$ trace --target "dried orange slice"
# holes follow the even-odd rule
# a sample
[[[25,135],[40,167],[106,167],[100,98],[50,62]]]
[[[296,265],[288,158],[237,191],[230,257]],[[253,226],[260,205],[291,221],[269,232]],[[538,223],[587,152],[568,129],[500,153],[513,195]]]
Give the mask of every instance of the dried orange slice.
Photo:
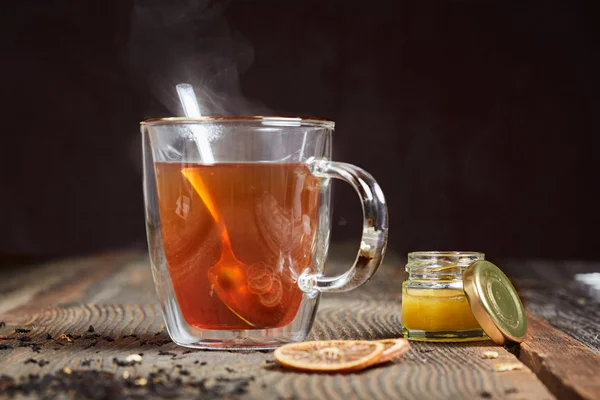
[[[340,372],[355,371],[363,369],[377,363],[383,353],[385,347],[384,344],[373,341],[332,340],[330,341],[315,341],[289,344],[276,349],[274,354],[275,358],[281,365],[298,370],[320,372]]]
[[[384,363],[400,356],[406,352],[410,347],[409,341],[405,339],[386,339],[377,341],[377,342],[384,345],[384,351],[377,363]]]

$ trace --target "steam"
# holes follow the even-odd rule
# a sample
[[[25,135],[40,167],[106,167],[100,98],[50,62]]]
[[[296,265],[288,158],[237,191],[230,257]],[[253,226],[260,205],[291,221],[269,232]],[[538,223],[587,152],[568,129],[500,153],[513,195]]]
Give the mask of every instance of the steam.
[[[246,100],[241,89],[239,76],[250,67],[254,60],[254,50],[250,43],[227,23],[224,14],[228,1],[188,0],[169,2],[162,0],[135,0],[133,11],[128,56],[135,78],[139,80],[139,84],[150,89],[152,95],[173,115],[184,115],[174,89],[178,83],[187,82],[195,88],[198,95],[199,106],[205,115],[261,115],[268,114],[266,107],[254,102]],[[148,115],[155,118],[159,115]]]

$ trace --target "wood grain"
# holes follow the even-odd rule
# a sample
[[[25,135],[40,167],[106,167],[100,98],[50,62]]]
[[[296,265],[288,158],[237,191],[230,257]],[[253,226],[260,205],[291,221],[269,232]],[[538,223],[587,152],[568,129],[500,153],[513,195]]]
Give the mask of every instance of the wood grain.
[[[381,398],[433,399],[494,398],[523,398],[552,399],[552,395],[529,369],[501,373],[493,372],[493,364],[499,362],[519,362],[514,355],[490,342],[471,344],[437,344],[416,343],[404,357],[394,362],[351,375],[327,375],[300,373],[287,371],[274,364],[271,352],[191,351],[173,344],[163,330],[163,320],[157,305],[79,305],[68,307],[57,307],[45,310],[22,325],[32,331],[21,335],[14,332],[15,326],[7,326],[0,331],[0,336],[12,338],[1,343],[12,345],[13,349],[0,351],[0,373],[19,378],[32,373],[59,373],[65,367],[74,371],[90,369],[108,372],[121,381],[126,370],[129,377],[149,379],[150,374],[163,369],[189,383],[202,379],[237,378],[255,378],[248,384],[249,396],[253,398],[269,398],[328,399]],[[338,295],[319,312],[313,333],[315,339],[341,338],[356,339],[375,339],[400,336],[398,304],[390,302],[368,302],[352,300],[348,295]],[[127,355],[142,353],[142,364],[124,367],[117,366],[112,359],[125,360]],[[18,338],[25,335],[30,336],[32,342],[41,344],[40,353],[35,353],[28,347],[20,348]],[[191,396],[197,389],[183,385],[173,393],[181,397]],[[482,353],[489,350],[499,351],[500,357],[495,360],[483,359]],[[49,361],[48,365],[25,364],[30,358]],[[64,333],[69,333],[75,338],[72,343],[59,337]],[[153,394],[139,387],[136,393],[151,398]],[[190,375],[180,375],[179,370],[187,371]],[[87,332],[90,325],[94,327],[94,333]],[[82,365],[86,360],[91,362],[89,366]],[[53,340],[45,339],[49,333]]]
[[[567,333],[589,348],[600,354],[600,299],[591,296],[589,291],[573,279],[576,273],[600,272],[600,263],[569,261],[514,260],[497,263],[511,277],[521,296],[527,309],[530,313],[541,317],[560,330]]]
[[[0,288],[0,320],[21,324],[42,308],[80,303],[85,304],[143,304],[157,301],[147,253],[139,251],[117,251],[91,257],[62,260],[21,269],[5,269],[1,271]],[[375,277],[375,283],[370,283],[353,292],[354,298],[367,299],[392,299],[400,301],[401,290],[399,284],[404,276],[403,268],[391,267],[400,264],[396,255],[392,253],[386,257],[386,265],[381,268],[385,273]],[[339,245],[332,248],[328,269],[329,274],[343,273],[353,261],[355,245]]]
[[[8,324],[0,330],[0,344],[13,347],[0,351],[0,373],[22,378],[31,374],[58,373],[66,367],[74,371],[105,371],[118,383],[129,382],[136,377],[150,378],[160,370],[189,384],[169,388],[169,392],[179,397],[195,397],[200,383],[218,386],[220,378],[247,380],[249,398],[457,398],[554,398],[534,372],[560,397],[585,398],[597,388],[585,380],[559,380],[558,386],[552,386],[561,375],[570,375],[563,367],[575,364],[563,363],[558,353],[548,359],[548,348],[557,344],[541,345],[534,334],[523,346],[522,359],[530,368],[507,372],[494,372],[493,364],[505,362],[520,363],[513,354],[488,342],[465,344],[436,344],[414,343],[411,350],[399,361],[350,375],[317,375],[285,371],[275,364],[269,352],[224,352],[189,350],[176,346],[169,340],[158,308],[147,255],[140,252],[127,251],[109,253],[96,257],[60,261],[2,274],[0,281],[0,320]],[[401,336],[401,283],[405,276],[402,259],[391,252],[376,277],[365,286],[351,293],[324,295],[311,336],[315,339],[379,339]],[[502,264],[509,275],[519,277],[516,281],[530,311],[548,318],[556,326],[575,325],[568,331],[593,350],[597,346],[599,311],[592,299],[580,297],[568,281],[569,269],[561,264],[535,264],[535,269],[523,262]],[[354,246],[335,246],[327,269],[329,274],[342,272],[353,259]],[[127,355],[143,353],[143,363],[125,367],[116,365],[112,359],[124,360]],[[30,343],[41,344],[40,354],[33,352],[31,347],[18,347],[21,336],[30,336]],[[133,394],[146,399],[156,395],[145,386],[133,386]],[[486,350],[498,351],[499,359],[485,360],[481,355]],[[58,337],[63,333],[81,336],[72,343]],[[32,358],[51,362],[43,366],[26,362]],[[18,334],[13,331],[16,327],[33,329],[28,333]],[[586,349],[563,334],[577,346],[578,352]],[[580,393],[573,389],[581,384],[585,391]],[[89,325],[94,325],[94,333],[87,332]],[[577,266],[573,271],[583,270],[588,266]],[[54,339],[46,340],[49,333]]]
[[[116,295],[115,288],[121,293],[135,294],[140,297],[149,292],[145,290],[136,290],[136,269],[141,271],[140,264],[143,260],[144,270],[142,279],[147,288],[151,280],[147,257],[137,251],[118,251],[91,257],[63,260],[35,266],[29,266],[21,268],[3,268],[0,283],[0,320],[15,322],[23,322],[44,307],[82,302],[94,303],[112,298]],[[110,285],[116,278],[120,282],[115,285]]]
[[[552,393],[561,399],[600,399],[600,355],[581,344],[537,317],[530,315],[528,338],[521,346],[520,353],[520,360],[533,370]]]

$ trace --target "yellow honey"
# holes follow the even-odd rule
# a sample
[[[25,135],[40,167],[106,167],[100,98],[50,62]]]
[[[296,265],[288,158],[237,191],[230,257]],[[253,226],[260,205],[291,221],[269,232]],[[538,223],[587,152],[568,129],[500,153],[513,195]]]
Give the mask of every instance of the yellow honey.
[[[464,292],[456,289],[407,289],[405,283],[403,286],[402,309],[402,316],[403,326],[409,329],[414,329],[433,332],[438,331],[460,331],[464,330],[481,329],[472,313]]]
[[[404,336],[410,340],[431,341],[465,341],[486,339],[487,337],[474,316],[463,288],[462,273],[472,262],[484,259],[484,254],[472,252],[415,252],[409,254],[406,270],[409,274],[409,278],[402,284],[402,324]]]

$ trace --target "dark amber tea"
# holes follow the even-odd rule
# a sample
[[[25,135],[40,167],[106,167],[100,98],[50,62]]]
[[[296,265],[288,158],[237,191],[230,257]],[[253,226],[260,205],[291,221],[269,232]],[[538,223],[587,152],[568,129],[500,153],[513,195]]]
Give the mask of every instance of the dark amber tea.
[[[156,163],[155,168],[164,251],[172,284],[183,316],[188,324],[199,329],[226,330],[276,328],[289,324],[296,316],[303,294],[297,284],[298,276],[307,268],[312,269],[312,257],[318,222],[320,179],[313,176],[304,164],[253,163],[208,165],[171,163]]]

